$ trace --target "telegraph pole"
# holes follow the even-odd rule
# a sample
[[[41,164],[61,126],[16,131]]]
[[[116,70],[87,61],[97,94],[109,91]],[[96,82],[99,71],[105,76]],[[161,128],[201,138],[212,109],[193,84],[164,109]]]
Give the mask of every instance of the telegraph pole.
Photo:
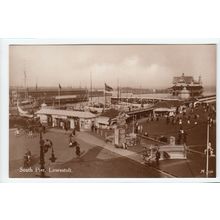
[[[210,122],[209,124],[210,120],[208,116],[207,129],[207,139],[206,154],[206,176],[208,179],[209,175],[209,130]]]

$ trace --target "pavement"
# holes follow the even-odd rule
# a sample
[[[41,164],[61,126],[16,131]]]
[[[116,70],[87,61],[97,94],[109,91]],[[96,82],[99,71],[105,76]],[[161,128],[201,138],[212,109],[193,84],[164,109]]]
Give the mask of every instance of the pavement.
[[[120,157],[125,157],[131,160],[141,164],[141,165],[145,164],[143,163],[143,158],[141,154],[135,152],[127,149],[123,149],[114,147],[112,144],[106,143],[98,138],[88,133],[81,133],[80,132],[79,137],[85,141],[88,140],[91,144],[91,142],[95,143],[99,143],[102,147],[103,148],[116,154],[122,156]],[[175,176],[171,174],[160,169],[153,167],[149,167],[154,170],[161,174],[161,177],[175,177]],[[147,165],[143,165],[145,166]]]
[[[68,148],[68,137],[64,131],[53,129],[42,135],[44,139],[48,138],[52,140],[55,154],[58,160],[54,163],[51,163],[49,159],[51,155],[51,151],[45,154],[45,166],[47,169],[46,175],[51,177],[58,178],[94,178],[99,177],[106,178],[104,177],[113,178],[146,178],[150,177],[154,178],[167,177],[171,176],[167,174],[159,171],[153,168],[144,166],[141,162],[141,157],[134,152],[115,148],[115,147],[105,143],[104,141],[85,132],[77,132],[75,139],[78,142],[83,153],[80,158],[76,157],[74,148]],[[10,139],[10,146],[9,153],[10,157],[9,164],[9,176],[13,178],[34,178],[39,177],[39,171],[34,169],[39,168],[39,135],[31,138],[24,135],[17,137],[15,136],[13,131],[9,131]],[[31,165],[32,170],[23,170],[23,156],[27,149],[31,150],[33,159]],[[49,167],[53,171],[49,173]]]

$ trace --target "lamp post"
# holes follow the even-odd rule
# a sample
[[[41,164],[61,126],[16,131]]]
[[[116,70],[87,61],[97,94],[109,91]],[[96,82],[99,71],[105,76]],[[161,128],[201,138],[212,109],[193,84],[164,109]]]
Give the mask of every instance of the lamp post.
[[[213,149],[209,140],[210,134],[211,119],[212,118],[208,117],[207,128],[207,144],[205,152],[206,154],[206,176],[208,179],[210,171],[209,170],[209,158],[211,157],[215,157],[214,152],[213,154]]]
[[[45,165],[44,152],[44,141],[42,137],[42,131],[40,131],[40,177],[43,177],[41,178],[45,177],[45,170],[46,172],[44,165]]]
[[[212,120],[209,115],[208,117],[207,124],[207,137],[206,135],[207,140],[206,147],[204,151],[205,157],[205,168],[200,171],[200,173],[203,173],[207,179],[209,176],[209,174],[214,172],[213,170],[209,170],[209,161],[211,157],[214,158],[215,158],[214,150],[211,145],[211,143],[209,139],[210,139],[210,132],[211,120]]]
[[[45,175],[46,171],[45,166],[45,154],[48,150],[48,148],[52,148],[52,151],[51,156],[49,160],[51,160],[51,162],[55,162],[57,158],[55,157],[54,150],[52,145],[53,145],[52,141],[48,139],[48,140],[50,144],[51,145],[46,145],[44,139],[43,141],[42,133],[42,129],[40,132],[40,143],[39,141],[40,145],[40,176],[41,178],[45,178],[46,177]]]

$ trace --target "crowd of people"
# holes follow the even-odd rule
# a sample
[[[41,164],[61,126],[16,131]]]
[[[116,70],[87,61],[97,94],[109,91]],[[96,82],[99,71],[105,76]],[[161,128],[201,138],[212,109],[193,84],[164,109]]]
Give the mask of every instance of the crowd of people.
[[[211,128],[216,122],[216,110],[214,104],[204,103],[200,103],[194,106],[193,102],[190,105],[186,106],[187,105],[178,106],[174,112],[168,112],[164,114],[155,114],[149,115],[146,120],[139,123],[137,120],[135,123],[135,130],[134,128],[135,133],[149,137],[153,137],[155,139],[164,142],[168,142],[169,138],[171,135],[176,137],[176,145],[188,145],[188,141],[187,138],[191,131],[195,127],[199,125],[208,123]],[[154,135],[151,136],[150,123],[152,122],[156,123],[158,122],[163,123],[163,127],[166,128],[166,125],[173,126],[174,130],[172,128],[170,133],[169,128],[164,130],[164,136],[155,137]],[[152,160],[152,155],[154,155],[154,160],[156,160],[156,164],[159,164],[159,156],[156,156],[156,152],[152,153],[149,148],[145,151],[146,155],[144,157],[145,161]],[[146,126],[144,126],[146,122]],[[164,137],[162,138],[159,137]]]
[[[160,113],[156,113],[149,115],[146,119],[146,124],[148,124],[154,121],[157,122],[165,121],[166,124],[175,126],[177,129],[174,135],[177,137],[177,143],[180,144],[187,144],[187,130],[194,127],[195,126],[199,125],[199,123],[207,123],[209,119],[210,126],[214,126],[212,125],[215,124],[216,120],[216,113],[215,106],[212,104],[205,103],[197,104],[195,107],[193,103],[189,104],[191,105],[185,106],[187,105],[178,106],[175,111],[166,112]],[[150,129],[148,130],[145,128],[144,123],[140,123],[136,121],[134,130],[136,134],[140,134],[142,135],[149,136],[150,132]],[[167,131],[167,130],[163,131],[166,135]]]
[[[23,119],[24,122],[22,126],[20,125],[16,125],[15,136],[19,136],[23,134],[27,134],[28,137],[34,137],[35,134],[39,134],[41,132],[46,133],[46,127],[40,122],[39,118],[32,118],[30,119]]]

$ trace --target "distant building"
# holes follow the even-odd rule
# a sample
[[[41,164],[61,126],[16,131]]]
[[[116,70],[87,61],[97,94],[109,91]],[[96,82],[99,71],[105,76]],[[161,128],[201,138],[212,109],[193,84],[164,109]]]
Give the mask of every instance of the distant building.
[[[182,76],[174,77],[173,80],[173,85],[171,88],[171,92],[173,96],[178,96],[183,99],[187,99],[191,97],[194,97],[201,96],[203,92],[203,88],[201,80],[201,75],[198,80],[196,80],[191,76],[185,76],[183,72]]]
[[[26,94],[28,94],[28,99],[31,100],[35,100],[39,102],[41,105],[41,103],[45,103],[48,105],[54,105],[70,103],[76,103],[86,101],[88,101],[88,91],[87,89],[83,89],[77,88],[79,89],[66,88],[62,88],[59,94],[58,88],[28,88],[28,91],[24,88],[20,88],[16,89],[14,88],[10,88],[9,92],[10,100],[10,104],[16,104],[19,99],[19,101],[26,100]]]

